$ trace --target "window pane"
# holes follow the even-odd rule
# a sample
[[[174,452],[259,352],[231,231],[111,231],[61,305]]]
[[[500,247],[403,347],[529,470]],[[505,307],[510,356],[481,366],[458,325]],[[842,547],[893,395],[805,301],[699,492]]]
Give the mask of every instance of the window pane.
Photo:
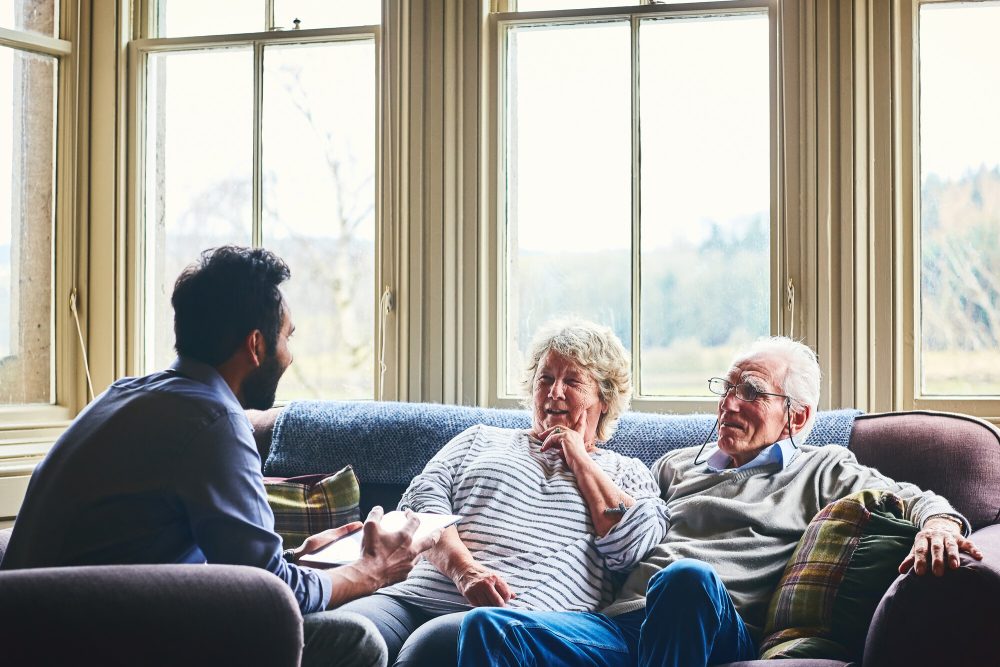
[[[52,237],[54,218],[54,176],[56,59],[0,46],[0,404],[51,403],[52,324]]]
[[[510,5],[514,11],[524,12],[533,11],[546,11],[595,8],[635,6],[645,4],[693,4],[707,1],[704,0],[656,0],[513,0]],[[733,0],[720,0],[724,2]]]
[[[252,244],[253,86],[253,57],[251,48],[206,51],[150,54],[147,64],[147,99],[145,153],[145,337],[145,361],[148,372],[166,365],[174,358],[173,313],[170,303],[173,284],[181,270],[196,259],[202,250],[227,243]]]
[[[155,5],[157,13],[156,20],[156,37],[171,37],[259,32],[266,30],[266,0],[160,0]]]
[[[531,11],[539,11],[562,10],[592,8],[617,7],[637,5],[642,4],[641,0],[516,0],[516,11],[526,12]]]
[[[769,331],[770,274],[769,245],[769,92],[768,21],[766,15],[754,16],[643,20],[640,25],[641,221],[641,393],[646,395],[707,396],[706,378],[723,372],[734,349]]]
[[[286,291],[296,329],[292,347],[295,359],[279,387],[282,398],[356,399],[373,397],[375,290],[375,48],[372,40],[301,46],[270,46],[265,49],[263,115],[263,243],[288,261],[293,274]]]
[[[275,25],[289,29],[294,27],[293,20],[297,18],[301,21],[299,28],[305,29],[367,25],[378,25],[381,20],[381,0],[340,0],[333,2],[329,0],[275,0]]]
[[[1000,2],[978,4],[922,5],[919,16],[921,209],[920,214],[920,376],[923,395],[1000,395],[1000,152],[1000,89],[997,74],[1000,69]]]
[[[40,34],[52,37],[58,37],[58,0],[0,0],[0,27]]]
[[[506,97],[505,197],[507,265],[505,269],[506,310],[507,394],[521,393],[519,382],[527,345],[538,326],[558,314],[574,314],[608,324],[629,346],[631,326],[630,279],[631,222],[630,35],[627,20],[566,26],[513,27],[508,34]]]

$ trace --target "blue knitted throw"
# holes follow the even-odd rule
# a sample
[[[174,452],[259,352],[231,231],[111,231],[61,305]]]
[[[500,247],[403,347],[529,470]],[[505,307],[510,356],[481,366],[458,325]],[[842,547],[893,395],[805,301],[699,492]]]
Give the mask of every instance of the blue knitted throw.
[[[292,403],[282,411],[275,425],[270,452],[264,466],[264,475],[282,477],[335,471],[348,464],[353,465],[358,478],[364,483],[405,485],[422,470],[427,461],[449,440],[470,426],[481,423],[506,428],[528,428],[531,420],[527,411],[494,409],[418,403],[304,401]],[[715,423],[715,414],[670,415],[630,412],[624,415],[613,438],[602,446],[641,460],[650,465],[669,450],[703,444]],[[848,445],[857,410],[821,411],[807,444]]]

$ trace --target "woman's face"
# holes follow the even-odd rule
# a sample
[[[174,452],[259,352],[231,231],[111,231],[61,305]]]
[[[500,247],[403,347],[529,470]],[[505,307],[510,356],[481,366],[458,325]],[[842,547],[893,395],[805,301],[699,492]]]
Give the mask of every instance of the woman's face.
[[[596,440],[596,432],[600,416],[607,411],[607,405],[601,400],[597,383],[590,373],[571,358],[549,349],[541,359],[533,380],[534,420],[533,426],[536,433],[558,425],[578,431],[587,445],[592,446]]]

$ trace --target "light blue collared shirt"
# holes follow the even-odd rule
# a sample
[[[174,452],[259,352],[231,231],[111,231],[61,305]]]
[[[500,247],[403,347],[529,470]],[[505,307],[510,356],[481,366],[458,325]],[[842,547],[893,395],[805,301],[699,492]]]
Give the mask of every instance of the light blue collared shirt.
[[[791,439],[784,439],[764,449],[751,461],[736,468],[727,468],[733,459],[717,447],[717,442],[713,443],[716,447],[716,451],[708,458],[707,463],[710,470],[714,472],[735,471],[741,471],[757,467],[776,463],[780,465],[782,470],[788,467],[797,455],[799,451],[797,446],[793,446]]]

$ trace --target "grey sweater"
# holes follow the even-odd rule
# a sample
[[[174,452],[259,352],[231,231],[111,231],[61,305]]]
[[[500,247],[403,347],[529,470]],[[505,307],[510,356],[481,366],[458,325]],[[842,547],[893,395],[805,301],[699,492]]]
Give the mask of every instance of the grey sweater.
[[[805,446],[784,470],[777,463],[740,471],[711,472],[705,463],[693,465],[698,447],[685,448],[669,452],[654,465],[653,471],[669,510],[670,526],[664,541],[649,551],[627,580],[617,599],[602,611],[610,617],[645,607],[647,582],[657,572],[680,558],[697,558],[711,565],[722,579],[740,615],[756,639],[760,638],[769,600],[796,545],[810,521],[826,504],[862,489],[888,489],[903,500],[906,518],[919,526],[931,515],[946,513],[962,518],[944,498],[907,483],[898,483],[861,464],[847,448],[832,445],[821,447]]]

